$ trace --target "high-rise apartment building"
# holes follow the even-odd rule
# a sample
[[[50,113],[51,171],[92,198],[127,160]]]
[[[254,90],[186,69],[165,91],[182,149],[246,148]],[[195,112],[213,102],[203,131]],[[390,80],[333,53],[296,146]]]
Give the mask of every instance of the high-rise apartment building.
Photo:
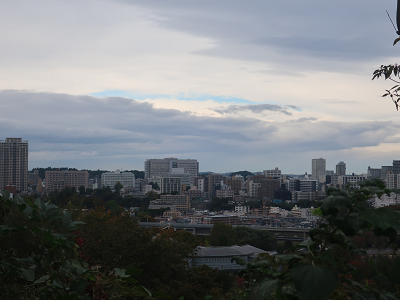
[[[326,160],[323,158],[318,158],[316,159],[312,159],[312,178],[318,180],[319,182],[323,182],[326,181],[322,178],[326,175]]]
[[[341,176],[345,176],[346,174],[346,164],[342,161],[340,161],[336,166],[336,175]]]
[[[147,159],[145,162],[145,179],[149,179],[155,177],[168,177],[172,173],[174,173],[174,169],[182,168],[184,173],[190,174],[191,178],[198,176],[199,172],[199,164],[196,159],[189,159],[167,158],[162,159]]]
[[[26,191],[28,186],[28,141],[24,140],[21,138],[6,138],[6,140],[0,140],[0,190],[5,188],[5,186],[11,184],[16,186],[17,191]]]

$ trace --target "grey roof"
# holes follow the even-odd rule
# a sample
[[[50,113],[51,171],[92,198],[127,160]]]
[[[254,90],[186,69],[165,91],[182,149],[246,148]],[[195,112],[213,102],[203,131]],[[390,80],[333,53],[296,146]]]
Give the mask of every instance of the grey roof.
[[[236,246],[224,247],[203,247],[201,246],[197,248],[197,257],[206,257],[235,256],[250,256],[255,257],[260,253],[266,253],[273,254],[277,252],[265,251],[264,250],[248,245],[240,246],[234,245]]]

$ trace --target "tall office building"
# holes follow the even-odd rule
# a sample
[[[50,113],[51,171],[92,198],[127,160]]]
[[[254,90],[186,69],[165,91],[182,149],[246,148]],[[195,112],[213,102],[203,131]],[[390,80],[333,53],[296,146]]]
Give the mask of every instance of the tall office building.
[[[336,175],[341,176],[345,176],[346,174],[346,164],[342,161],[340,161],[336,166]]]
[[[393,174],[400,174],[400,160],[393,160]]]
[[[24,140],[20,138],[6,138],[6,140],[0,140],[0,190],[4,189],[6,185],[12,184],[16,186],[17,191],[26,191],[28,186],[28,141]]]
[[[392,171],[393,173],[393,166],[382,166],[381,169],[381,179],[385,180],[388,173],[389,175]]]
[[[319,182],[323,182],[326,181],[322,178],[326,175],[326,160],[323,158],[318,158],[316,159],[312,159],[312,178],[318,180]]]

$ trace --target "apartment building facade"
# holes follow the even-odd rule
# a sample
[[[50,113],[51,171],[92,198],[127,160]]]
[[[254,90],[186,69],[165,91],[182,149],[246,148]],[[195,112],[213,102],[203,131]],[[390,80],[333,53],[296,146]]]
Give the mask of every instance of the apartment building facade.
[[[15,185],[17,191],[26,191],[28,187],[28,141],[21,138],[7,138],[4,140],[0,140],[0,190],[5,188],[8,184]]]
[[[81,186],[84,186],[86,190],[88,187],[88,175],[89,177],[88,171],[45,171],[45,184],[46,192],[48,192],[56,190],[60,190],[68,186],[73,187],[77,189]]]

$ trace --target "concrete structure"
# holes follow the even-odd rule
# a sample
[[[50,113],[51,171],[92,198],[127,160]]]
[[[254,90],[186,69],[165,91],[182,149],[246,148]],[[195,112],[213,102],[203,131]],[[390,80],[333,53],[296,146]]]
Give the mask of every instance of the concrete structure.
[[[336,175],[341,176],[345,176],[346,174],[346,164],[342,161],[340,161],[336,166]]]
[[[275,191],[279,190],[281,186],[280,180],[278,179],[265,179],[261,181],[261,185],[258,192],[258,197],[261,199],[273,200]]]
[[[367,173],[368,177],[372,177],[381,178],[381,168],[371,168],[369,165],[368,168]]]
[[[226,182],[227,185],[231,187],[231,189],[235,192],[233,193],[239,194],[239,193],[242,188],[243,184],[243,180],[240,179],[227,179]],[[243,177],[241,178],[243,179]]]
[[[305,191],[309,192],[316,191],[318,186],[318,181],[316,180],[304,180],[293,178],[292,177],[289,181],[289,191]]]
[[[281,178],[281,170],[278,169],[278,167],[274,168],[276,169],[270,170],[264,170],[263,173],[266,177],[267,178]]]
[[[231,262],[233,257],[239,257],[243,259],[247,262],[250,262],[257,257],[258,254],[263,253],[268,253],[271,255],[277,253],[273,251],[268,252],[258,248],[248,245],[242,246],[218,247],[201,247],[201,246],[196,249],[196,256],[192,258],[189,262],[189,266],[195,266],[206,265],[212,268],[220,270],[239,270],[247,267],[236,263],[236,261]]]
[[[175,209],[182,212],[186,212],[189,211],[190,207],[190,203],[189,198],[185,195],[161,195],[160,198],[160,202],[168,203],[172,203],[177,208]]]
[[[400,175],[398,174],[392,174],[390,173],[386,175],[386,187],[390,189],[399,188],[400,186]]]
[[[220,222],[231,225],[239,225],[242,223],[237,215],[217,215],[215,216],[209,216],[205,218],[204,217],[203,224],[215,224],[216,222]]]
[[[240,214],[244,214],[250,211],[250,207],[249,206],[245,206],[239,205],[237,206],[235,206],[235,212]]]
[[[400,174],[400,160],[393,160],[393,168],[392,172],[395,174]]]
[[[78,190],[81,185],[88,189],[88,171],[45,171],[45,181],[46,193],[55,190],[61,190],[67,186],[74,187]]]
[[[122,187],[128,187],[135,188],[135,176],[133,173],[129,172],[122,172],[119,170],[114,171],[116,172],[110,172],[102,173],[101,176],[101,185],[104,187],[108,186],[112,189],[118,181],[119,182],[124,186]]]
[[[360,175],[352,175],[342,176],[343,180],[342,184],[347,185],[345,184],[352,183],[356,183],[360,181],[363,181],[367,179],[367,174],[362,174]],[[352,186],[356,186],[358,185],[354,185]],[[339,183],[340,185],[340,182]]]
[[[258,192],[261,186],[261,183],[256,183],[252,181],[250,181],[248,185],[249,187],[248,193],[251,198],[254,198],[258,197]]]
[[[312,178],[318,180],[320,183],[325,181],[323,179],[326,174],[326,160],[323,158],[319,158],[315,159],[312,159]]]
[[[145,179],[149,179],[153,177],[168,177],[173,171],[173,169],[182,168],[184,172],[190,174],[191,178],[198,176],[199,172],[199,164],[196,159],[189,159],[167,158],[162,159],[147,159],[145,162]]]
[[[160,189],[161,193],[169,193],[176,192],[179,194],[181,194],[182,180],[180,177],[162,177],[160,183]]]
[[[4,187],[10,184],[15,185],[19,192],[23,191],[27,191],[28,187],[28,141],[24,140],[21,138],[6,138],[6,140],[0,140],[0,190],[5,188]]]
[[[376,208],[383,207],[391,205],[398,205],[400,202],[400,195],[394,194],[396,193],[391,193],[388,197],[385,193],[381,198],[378,198],[377,196],[371,201],[374,207]],[[393,174],[396,175],[398,174]]]
[[[208,184],[208,194],[210,197],[214,197],[216,193],[216,187],[219,185],[221,185],[221,182],[224,183],[226,182],[226,176],[218,174],[209,174],[207,178]]]
[[[221,198],[233,198],[234,194],[234,191],[229,189],[225,189],[227,190],[216,190],[216,197]]]
[[[386,175],[390,172],[393,172],[393,166],[382,166],[381,169],[381,179],[386,179]]]

